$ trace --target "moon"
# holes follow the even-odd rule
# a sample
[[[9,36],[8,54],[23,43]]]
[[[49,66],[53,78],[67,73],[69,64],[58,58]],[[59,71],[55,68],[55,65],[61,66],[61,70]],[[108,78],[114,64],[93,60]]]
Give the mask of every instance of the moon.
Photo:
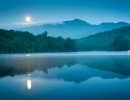
[[[31,21],[31,17],[28,16],[25,18],[26,22],[30,22]]]

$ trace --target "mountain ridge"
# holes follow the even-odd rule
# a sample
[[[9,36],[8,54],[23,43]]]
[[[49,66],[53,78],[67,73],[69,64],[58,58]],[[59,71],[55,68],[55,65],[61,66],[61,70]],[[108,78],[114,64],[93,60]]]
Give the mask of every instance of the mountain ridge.
[[[21,28],[17,30],[24,31],[28,31],[36,35],[38,34],[42,34],[45,31],[47,31],[49,36],[58,37],[58,36],[62,36],[64,38],[71,38],[75,39],[85,37],[99,32],[103,32],[118,28],[125,26],[130,26],[130,24],[126,22],[121,22],[123,21],[115,23],[113,22],[104,22],[100,24],[97,25],[91,24],[87,22],[80,19],[75,19],[73,20],[64,21],[61,23],[57,23],[53,24],[49,23],[50,24],[35,25],[22,28]]]

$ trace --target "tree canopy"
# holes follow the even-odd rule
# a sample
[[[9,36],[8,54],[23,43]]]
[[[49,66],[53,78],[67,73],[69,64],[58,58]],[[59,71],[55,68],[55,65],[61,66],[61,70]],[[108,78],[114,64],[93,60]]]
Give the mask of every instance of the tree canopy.
[[[61,37],[56,37],[58,38],[47,36],[47,32],[46,31],[41,34],[40,34],[36,36],[28,32],[17,31],[11,30],[7,31],[7,30],[0,29],[0,53],[30,53],[47,52],[71,52],[76,51],[76,46],[75,41],[69,38],[65,39]]]

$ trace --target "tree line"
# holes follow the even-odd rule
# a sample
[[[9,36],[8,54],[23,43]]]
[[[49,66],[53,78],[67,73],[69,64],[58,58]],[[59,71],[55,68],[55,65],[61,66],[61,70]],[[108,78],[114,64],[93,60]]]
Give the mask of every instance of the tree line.
[[[78,50],[83,51],[125,51],[130,50],[130,26],[127,26],[123,27],[116,29],[104,32],[102,32],[92,35],[89,36],[84,38],[78,39],[76,41],[77,46]]]
[[[72,52],[77,51],[76,44],[75,45],[75,40],[74,40],[70,38],[67,38],[65,39],[61,37],[54,38],[56,37],[47,36],[47,32],[43,32],[43,33],[36,36],[31,33],[27,32],[18,31],[10,30],[6,30],[0,29],[0,53],[32,53],[49,52]]]
[[[65,39],[60,36],[58,37],[54,37],[48,36],[46,31],[41,34],[35,35],[29,32],[16,31],[12,30],[6,30],[0,29],[0,53],[33,53],[52,52],[67,52],[86,51],[123,51],[130,50],[130,26],[120,28],[109,31],[103,32],[97,34],[91,35],[87,37],[78,39],[74,39],[68,38]]]

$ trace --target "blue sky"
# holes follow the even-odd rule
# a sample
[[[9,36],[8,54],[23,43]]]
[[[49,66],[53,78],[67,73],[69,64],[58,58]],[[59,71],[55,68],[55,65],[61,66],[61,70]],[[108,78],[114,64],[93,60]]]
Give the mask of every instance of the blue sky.
[[[0,0],[0,25],[8,25],[13,24],[20,23],[24,22],[24,18],[27,16],[31,16],[33,22],[50,21],[59,21],[75,19],[76,18],[81,19],[93,24],[98,24],[104,22],[117,22],[121,21],[128,22],[130,23],[130,8],[129,3],[130,5],[130,0]]]

